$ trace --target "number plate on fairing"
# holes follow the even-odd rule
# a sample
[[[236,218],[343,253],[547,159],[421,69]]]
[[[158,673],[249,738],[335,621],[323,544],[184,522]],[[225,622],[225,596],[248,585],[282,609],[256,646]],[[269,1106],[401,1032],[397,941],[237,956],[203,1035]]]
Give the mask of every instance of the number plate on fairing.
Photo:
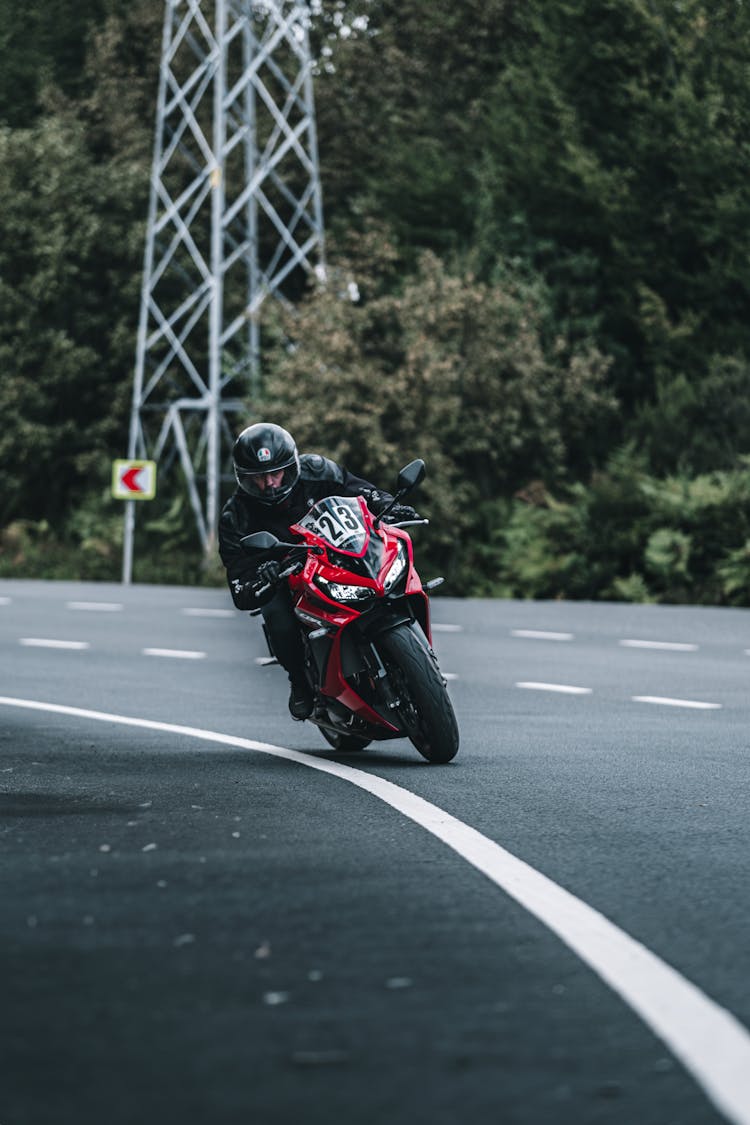
[[[319,500],[299,522],[297,526],[312,533],[328,543],[338,551],[360,556],[364,553],[367,544],[368,532],[359,500],[355,498],[334,496]]]

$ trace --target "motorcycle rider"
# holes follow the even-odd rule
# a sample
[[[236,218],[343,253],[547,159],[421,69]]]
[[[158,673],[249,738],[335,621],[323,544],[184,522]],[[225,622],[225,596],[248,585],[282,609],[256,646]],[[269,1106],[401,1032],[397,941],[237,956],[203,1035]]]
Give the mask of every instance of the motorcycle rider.
[[[289,528],[305,515],[310,506],[318,500],[331,495],[363,496],[372,512],[377,516],[392,500],[392,496],[320,454],[299,454],[294,438],[278,424],[259,422],[244,429],[235,442],[232,455],[234,472],[238,487],[223,508],[219,524],[219,550],[235,606],[241,610],[261,609],[272,650],[288,674],[290,682],[289,710],[294,719],[303,720],[313,712],[313,695],[305,674],[303,649],[288,586],[278,581],[283,564],[274,558],[259,562],[257,556],[244,550],[241,545],[242,537],[263,529],[288,542],[290,538]],[[413,507],[398,504],[389,512],[389,521],[417,518]]]

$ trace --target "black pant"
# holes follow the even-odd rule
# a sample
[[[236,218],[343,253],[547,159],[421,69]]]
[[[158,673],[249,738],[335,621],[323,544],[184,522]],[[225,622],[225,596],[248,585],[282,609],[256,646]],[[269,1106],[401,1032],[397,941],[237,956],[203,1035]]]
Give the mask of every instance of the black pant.
[[[277,592],[271,600],[262,607],[262,613],[274,655],[290,676],[298,676],[304,673],[304,658],[299,628],[293,610],[290,592],[285,584]]]

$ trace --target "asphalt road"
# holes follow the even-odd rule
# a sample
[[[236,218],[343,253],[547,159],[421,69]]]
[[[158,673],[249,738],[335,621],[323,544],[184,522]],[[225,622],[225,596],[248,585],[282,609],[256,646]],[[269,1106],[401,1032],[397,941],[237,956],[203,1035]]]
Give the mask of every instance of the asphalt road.
[[[750,916],[748,799],[750,795],[750,615],[746,611],[558,603],[434,600],[435,642],[462,729],[462,748],[451,766],[430,767],[403,741],[344,758],[330,754],[315,727],[290,721],[283,673],[256,663],[265,653],[258,622],[233,611],[223,591],[4,581],[0,585],[0,937],[4,981],[0,1044],[0,1125],[203,1125],[464,1123],[658,1125],[750,1120],[750,1068],[742,1070],[750,1017]],[[670,984],[622,961],[634,994],[623,995],[607,976],[623,933],[695,990],[699,1004],[730,1015],[727,1046],[700,1017],[682,1017]],[[523,859],[499,887],[454,843],[464,828],[490,862]],[[638,1008],[640,995],[673,1027],[697,1031],[699,1045],[685,1056]],[[545,923],[522,898],[538,874],[553,919]],[[613,924],[592,964],[588,907]],[[558,915],[581,925],[583,947],[576,950],[554,930]],[[163,729],[97,718],[83,711],[149,720]],[[414,815],[392,805],[423,797]],[[23,701],[55,705],[72,711],[31,710]],[[242,740],[298,752],[288,758]],[[210,742],[199,729],[236,739]],[[372,793],[382,778],[400,788]],[[738,1065],[721,1067],[736,1046]]]

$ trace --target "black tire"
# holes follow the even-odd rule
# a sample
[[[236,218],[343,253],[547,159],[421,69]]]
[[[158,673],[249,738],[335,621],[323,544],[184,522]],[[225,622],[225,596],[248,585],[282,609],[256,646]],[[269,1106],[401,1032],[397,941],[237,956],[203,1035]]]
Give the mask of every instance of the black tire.
[[[450,763],[459,749],[459,734],[455,714],[436,660],[425,639],[420,638],[415,629],[405,625],[400,625],[378,637],[375,643],[388,672],[392,688],[403,703],[397,712],[400,722],[416,749],[432,764]]]
[[[362,750],[368,746],[371,740],[352,735],[336,732],[322,727],[320,729],[321,733],[325,739],[336,751],[344,753]]]

